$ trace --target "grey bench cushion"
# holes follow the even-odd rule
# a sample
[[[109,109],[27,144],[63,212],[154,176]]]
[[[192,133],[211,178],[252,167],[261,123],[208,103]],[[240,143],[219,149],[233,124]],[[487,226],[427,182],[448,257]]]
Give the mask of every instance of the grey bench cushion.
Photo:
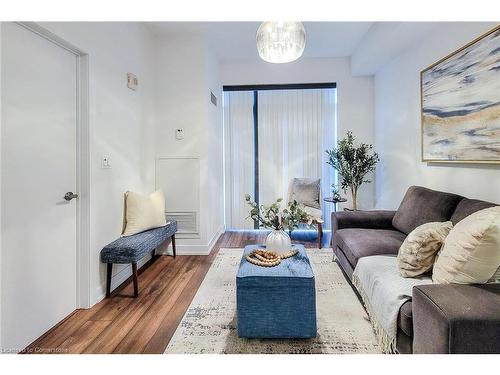
[[[131,263],[136,262],[155,249],[168,238],[175,234],[177,227],[177,221],[169,221],[166,226],[153,229],[129,236],[119,238],[108,245],[101,250],[101,261],[105,263]]]

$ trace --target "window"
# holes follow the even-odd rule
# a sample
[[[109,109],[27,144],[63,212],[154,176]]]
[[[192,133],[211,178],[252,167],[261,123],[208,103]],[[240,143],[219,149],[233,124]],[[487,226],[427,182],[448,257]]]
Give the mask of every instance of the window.
[[[336,178],[334,172],[326,163],[326,150],[334,146],[336,137],[336,91],[335,84],[321,84],[317,85],[307,85],[239,87],[225,87],[223,102],[224,109],[225,149],[225,185],[226,227],[233,229],[249,229],[256,228],[256,224],[248,216],[249,209],[244,200],[244,194],[249,193],[258,204],[270,204],[280,197],[287,201],[288,188],[290,180],[295,177],[321,178],[322,192],[328,193]],[[322,217],[328,220],[325,210]]]

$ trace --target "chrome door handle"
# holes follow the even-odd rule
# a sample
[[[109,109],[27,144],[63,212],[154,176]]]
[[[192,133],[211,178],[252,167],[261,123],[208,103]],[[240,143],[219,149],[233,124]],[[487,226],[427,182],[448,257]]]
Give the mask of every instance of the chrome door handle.
[[[76,194],[72,192],[68,192],[64,195],[64,199],[67,201],[69,201],[73,199],[78,198],[78,194]]]

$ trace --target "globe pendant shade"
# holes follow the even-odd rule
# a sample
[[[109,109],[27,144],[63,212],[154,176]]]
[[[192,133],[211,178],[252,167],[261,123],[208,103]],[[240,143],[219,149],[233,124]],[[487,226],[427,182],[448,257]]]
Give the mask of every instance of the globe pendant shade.
[[[256,36],[256,44],[259,55],[264,61],[272,63],[286,63],[291,62],[299,58],[302,54],[304,50],[306,42],[306,35],[305,30],[301,22],[263,22],[258,28]]]

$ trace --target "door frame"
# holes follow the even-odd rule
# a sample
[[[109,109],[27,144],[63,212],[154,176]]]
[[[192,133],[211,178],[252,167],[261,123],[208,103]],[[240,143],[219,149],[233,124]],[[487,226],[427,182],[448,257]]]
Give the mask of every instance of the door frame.
[[[76,201],[76,220],[77,224],[76,233],[76,295],[75,308],[89,308],[91,304],[90,273],[90,184],[91,177],[90,148],[90,114],[89,85],[90,81],[89,74],[89,54],[46,29],[34,22],[17,22],[15,23],[74,54],[77,60],[76,76],[77,80],[77,112],[76,153],[76,187],[79,197]]]

